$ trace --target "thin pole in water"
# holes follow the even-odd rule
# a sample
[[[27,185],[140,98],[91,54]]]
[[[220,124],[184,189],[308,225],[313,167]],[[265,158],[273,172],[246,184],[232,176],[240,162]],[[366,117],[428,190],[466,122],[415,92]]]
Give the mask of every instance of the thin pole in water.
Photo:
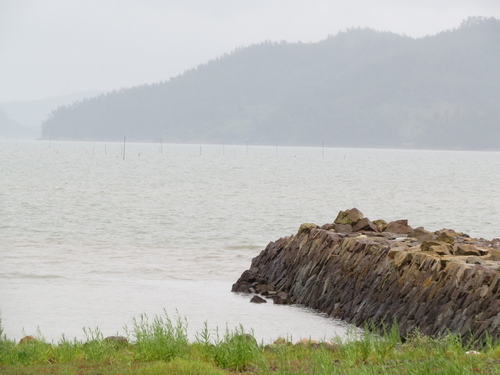
[[[249,140],[248,137],[246,142],[247,144],[247,151],[246,149],[248,155],[248,148]]]
[[[162,139],[160,139],[160,145],[161,145],[160,149],[160,153],[163,154]]]
[[[125,158],[125,146],[126,138],[124,135],[123,153],[123,161]]]

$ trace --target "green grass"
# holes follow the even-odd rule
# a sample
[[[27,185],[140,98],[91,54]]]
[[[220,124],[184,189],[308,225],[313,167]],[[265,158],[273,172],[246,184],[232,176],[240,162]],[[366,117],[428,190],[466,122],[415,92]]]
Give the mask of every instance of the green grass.
[[[151,323],[145,314],[141,315],[139,320],[133,319],[134,323],[132,333],[135,339],[134,352],[134,360],[143,362],[156,361],[169,361],[175,358],[185,356],[188,351],[187,323],[178,316],[174,324],[165,312],[164,317],[155,317]]]
[[[258,345],[252,334],[246,333],[243,327],[241,326],[232,331],[227,328],[222,338],[217,330],[214,338],[211,337],[210,332],[206,324],[204,328],[197,336],[196,342],[193,347],[197,350],[201,358],[208,362],[214,363],[217,367],[237,371],[242,371],[261,360],[263,351]]]
[[[90,375],[139,374],[143,375],[166,374],[206,374],[210,375],[233,374],[261,374],[265,375],[308,374],[320,375],[343,374],[500,374],[500,344],[489,341],[478,348],[474,343],[464,347],[460,336],[450,334],[437,338],[431,338],[415,332],[402,341],[395,325],[381,335],[371,333],[372,329],[368,326],[362,334],[351,333],[347,339],[333,338],[333,344],[295,345],[285,340],[278,344],[267,345],[257,344],[251,333],[240,326],[232,330],[228,328],[221,335],[217,329],[211,331],[206,324],[193,342],[187,340],[187,322],[179,317],[172,320],[165,314],[150,320],[144,315],[135,320],[131,329],[125,328],[129,342],[105,340],[99,329],[85,329],[86,337],[84,341],[62,339],[56,344],[49,344],[40,334],[34,339],[21,344],[8,339],[3,333],[0,319],[0,375],[32,374]],[[479,354],[466,354],[474,345]]]

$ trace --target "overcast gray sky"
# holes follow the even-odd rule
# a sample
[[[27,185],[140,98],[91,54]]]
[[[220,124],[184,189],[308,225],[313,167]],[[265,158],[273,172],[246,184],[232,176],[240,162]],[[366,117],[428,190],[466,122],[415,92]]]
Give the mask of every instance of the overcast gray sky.
[[[418,37],[457,27],[468,16],[500,17],[500,0],[266,0],[0,0],[0,101],[39,99],[89,90],[110,90],[162,81],[234,49],[267,40],[276,41],[318,41],[349,27],[367,27]]]

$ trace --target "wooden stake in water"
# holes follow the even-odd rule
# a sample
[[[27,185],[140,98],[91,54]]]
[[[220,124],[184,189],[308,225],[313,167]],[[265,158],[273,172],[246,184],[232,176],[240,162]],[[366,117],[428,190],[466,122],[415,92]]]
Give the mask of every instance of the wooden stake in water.
[[[123,153],[123,161],[125,158],[125,146],[126,138],[124,135]]]

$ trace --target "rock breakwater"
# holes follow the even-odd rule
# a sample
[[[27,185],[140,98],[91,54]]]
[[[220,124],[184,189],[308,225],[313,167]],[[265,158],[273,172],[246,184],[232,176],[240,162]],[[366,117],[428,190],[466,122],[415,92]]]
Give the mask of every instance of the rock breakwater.
[[[304,305],[359,326],[371,321],[379,328],[391,326],[396,321],[403,338],[417,328],[423,334],[437,336],[448,331],[460,333],[465,341],[472,339],[484,342],[488,334],[495,340],[500,339],[500,239],[488,240],[471,238],[466,234],[447,229],[430,232],[421,227],[415,229],[409,226],[407,220],[399,220],[388,223],[382,220],[370,221],[357,208],[345,211],[341,211],[334,222],[320,227],[314,224],[301,224],[297,234],[272,242],[252,261],[250,269],[246,270],[232,287],[232,291],[258,294],[277,303],[290,303]]]

